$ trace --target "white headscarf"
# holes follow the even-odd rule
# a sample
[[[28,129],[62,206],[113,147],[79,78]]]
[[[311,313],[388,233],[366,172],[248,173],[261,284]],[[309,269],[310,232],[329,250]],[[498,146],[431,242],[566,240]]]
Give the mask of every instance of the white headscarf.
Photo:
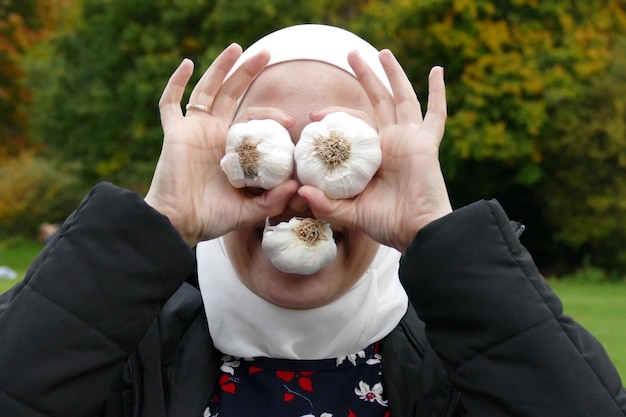
[[[302,24],[288,27],[271,33],[258,40],[246,49],[231,70],[230,74],[244,62],[244,61],[262,50],[270,51],[271,57],[268,66],[283,62],[301,60],[311,60],[331,64],[355,76],[354,72],[347,61],[347,54],[355,50],[360,54],[387,88],[391,91],[390,83],[378,58],[379,51],[366,41],[353,33],[337,27],[317,24]]]
[[[398,279],[399,251],[382,245],[367,270],[347,293],[328,305],[308,310],[289,310],[269,303],[248,289],[239,279],[230,261],[222,239],[220,238],[198,244],[197,251],[199,282],[207,316],[210,334],[217,349],[226,354],[246,358],[258,356],[291,359],[320,359],[340,357],[355,353],[380,340],[392,331],[405,313],[408,306],[408,298]],[[354,75],[346,59],[348,52],[357,50],[389,89],[389,83],[378,59],[378,51],[366,41],[347,31],[332,26],[305,24],[286,28],[272,33],[262,38],[247,49],[235,66],[239,66],[244,60],[261,50],[268,50],[271,55],[270,65],[297,60],[311,60],[328,63]]]

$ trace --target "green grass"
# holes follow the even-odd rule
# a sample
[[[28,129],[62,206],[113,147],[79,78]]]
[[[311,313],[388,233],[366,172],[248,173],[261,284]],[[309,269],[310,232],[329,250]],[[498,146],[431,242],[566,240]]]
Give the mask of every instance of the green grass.
[[[43,243],[34,240],[12,239],[8,240],[0,241],[0,266],[6,266],[17,272],[18,277],[12,280],[4,279],[0,279],[0,295],[12,287],[23,278],[29,266],[37,255],[43,248]]]
[[[622,282],[608,283],[597,283],[571,282],[567,280],[558,281],[550,280],[550,285],[562,300],[565,313],[571,316],[597,337],[606,349],[618,370],[624,383],[626,383],[626,331],[624,326],[626,315],[626,283]]]
[[[626,382],[626,330],[624,330],[624,321],[626,317],[626,283],[622,282],[614,283],[603,283],[595,282],[591,279],[550,280],[550,284],[562,300],[564,305],[564,312],[573,317],[599,339],[611,357],[624,381]],[[12,280],[0,279],[0,294],[9,289],[23,278],[31,262],[43,248],[43,244],[37,241],[25,240],[0,241],[0,266],[8,266],[18,273],[18,278]],[[587,270],[588,274],[593,274],[593,270]]]

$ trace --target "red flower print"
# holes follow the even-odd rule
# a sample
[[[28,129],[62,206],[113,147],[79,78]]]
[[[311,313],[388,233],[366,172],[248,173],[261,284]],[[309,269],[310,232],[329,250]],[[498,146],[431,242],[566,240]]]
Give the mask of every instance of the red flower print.
[[[292,371],[285,371],[278,370],[276,373],[277,377],[286,382],[288,382],[295,378],[297,378],[299,386],[304,390],[310,392],[314,391],[312,384],[312,381],[309,377],[315,372],[309,371],[296,372]]]
[[[260,372],[264,369],[254,366],[250,366],[249,369],[249,375],[251,375],[258,372]]]
[[[276,373],[277,377],[287,382],[288,382],[295,377],[295,372],[291,371],[283,371],[278,370]]]
[[[235,393],[237,387],[235,383],[236,379],[231,380],[231,379],[232,378],[227,375],[222,375],[219,379],[219,385],[221,390],[231,394]]]
[[[303,376],[302,376],[298,378],[298,382],[301,388],[305,390],[306,391],[313,392],[312,382],[310,378]]]

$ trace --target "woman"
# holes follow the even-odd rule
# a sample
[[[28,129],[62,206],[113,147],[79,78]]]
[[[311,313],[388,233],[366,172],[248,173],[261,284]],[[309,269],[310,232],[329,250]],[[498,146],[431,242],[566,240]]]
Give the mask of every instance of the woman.
[[[458,415],[566,416],[579,415],[618,416],[626,414],[626,393],[614,368],[600,344],[567,316],[517,238],[520,227],[510,222],[496,201],[483,201],[452,211],[437,156],[446,116],[443,68],[433,68],[429,78],[428,110],[423,120],[420,104],[399,64],[388,50],[379,52],[352,34],[329,26],[301,25],[268,35],[243,53],[232,44],[213,63],[191,93],[185,115],[180,104],[194,66],[186,59],[170,78],[160,102],[165,144],[146,200],[108,184],[98,185],[74,212],[32,266],[24,283],[3,297],[0,333],[0,408],[2,415],[123,416],[275,415],[288,416],[447,416]],[[230,124],[268,117],[285,126],[296,143],[304,127],[337,110],[361,118],[379,131],[383,164],[362,193],[352,199],[330,200],[316,187],[301,185],[295,177],[266,192],[232,188],[219,165]],[[334,262],[311,275],[284,273],[275,268],[262,248],[262,231],[267,217],[272,225],[295,216],[320,218],[330,221],[338,248]],[[197,246],[197,276],[202,295],[188,282],[196,281],[192,247]]]

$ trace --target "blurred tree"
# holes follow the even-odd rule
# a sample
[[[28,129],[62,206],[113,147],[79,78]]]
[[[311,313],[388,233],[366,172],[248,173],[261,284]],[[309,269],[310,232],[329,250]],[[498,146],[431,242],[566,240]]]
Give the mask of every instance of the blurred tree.
[[[57,0],[46,2],[35,0],[0,0],[0,156],[8,154],[14,154],[26,148],[26,136],[24,131],[27,114],[23,110],[21,106],[30,100],[30,90],[22,84],[23,72],[21,67],[20,60],[25,51],[35,43],[39,41],[56,28],[56,12],[61,1]]]
[[[387,1],[371,0],[352,27],[382,45],[390,45],[409,74],[425,103],[427,73],[434,64],[445,66],[448,95],[449,119],[441,156],[453,201],[457,206],[479,198],[498,198],[513,217],[523,219],[529,226],[524,238],[543,266],[555,265],[557,243],[561,243],[558,256],[575,255],[580,260],[583,252],[599,262],[598,254],[603,253],[603,266],[625,271],[626,264],[618,259],[617,248],[624,243],[626,210],[623,199],[625,175],[622,163],[626,141],[623,130],[624,114],[621,102],[623,81],[616,74],[623,74],[624,49],[615,43],[626,28],[625,0],[603,0],[592,2],[541,2],[537,0],[475,0]],[[611,146],[597,146],[596,156],[589,157],[580,146],[572,147],[572,143],[581,143],[583,135],[587,142],[610,138]],[[587,124],[592,115],[597,122],[594,129]],[[585,223],[581,218],[592,214]]]
[[[157,106],[158,98],[169,76],[184,56],[196,61],[195,81],[223,48],[233,41],[246,46],[261,35],[283,26],[299,22],[333,20],[338,23],[341,19],[332,17],[334,12],[349,16],[351,6],[349,1],[333,1],[305,2],[296,7],[288,0],[259,2],[255,0],[221,1],[187,0],[146,2],[106,0],[81,0],[80,21],[71,32],[61,33],[46,44],[32,51],[28,65],[30,82],[33,88],[38,112],[32,116],[33,135],[41,143],[45,143],[51,152],[66,160],[80,160],[84,165],[84,173],[88,181],[107,179],[135,188],[145,188],[152,172],[162,139]]]
[[[159,152],[162,134],[160,130],[157,103],[162,89],[170,74],[185,56],[196,58],[203,47],[201,40],[203,20],[213,7],[213,3],[200,0],[157,1],[153,2],[102,0],[84,0],[79,3],[78,20],[73,30],[62,33],[32,52],[28,65],[29,79],[35,92],[34,103],[38,110],[32,117],[33,136],[39,141],[46,144],[50,152],[65,160],[76,160],[82,162],[85,179],[90,182],[105,178],[129,186],[145,184]]]
[[[71,171],[71,167],[66,164],[62,167],[55,163],[37,156],[31,152],[25,151],[14,157],[6,158],[0,166],[0,240],[13,236],[21,236],[31,238],[37,236],[39,226],[45,222],[55,223],[63,221],[81,200],[84,195],[85,191],[79,184],[76,177]]]
[[[558,231],[559,241],[573,250],[590,250],[601,236],[579,233],[572,224],[583,211],[565,222],[566,208],[583,200],[569,200],[560,176],[569,176],[572,191],[581,180],[593,184],[606,182],[596,164],[620,160],[619,110],[598,112],[597,106],[608,104],[602,97],[612,100],[609,108],[620,109],[618,89],[610,89],[619,72],[616,54],[624,55],[612,34],[625,31],[624,0],[541,2],[537,0],[325,0],[300,2],[296,7],[288,0],[156,0],[151,2],[104,0],[80,0],[79,19],[74,31],[63,32],[32,52],[28,65],[34,99],[33,126],[37,139],[66,160],[81,160],[89,180],[106,179],[137,188],[146,187],[162,140],[156,104],[167,79],[184,55],[196,61],[195,80],[226,45],[234,40],[245,47],[260,36],[286,25],[305,22],[328,23],[346,27],[377,45],[392,48],[407,71],[424,104],[428,70],[438,64],[445,66],[450,116],[441,156],[455,206],[480,198],[498,197],[513,218],[520,218],[530,225],[525,240],[544,265],[555,262],[542,245],[553,247],[552,232]],[[593,164],[590,160],[571,171],[569,160],[584,160],[584,153],[574,154],[569,143],[580,140],[584,120],[577,116],[582,107],[598,121],[596,130],[588,131],[588,138],[600,131],[615,144],[599,150]],[[610,230],[624,210],[623,203],[611,203],[603,230]],[[598,208],[604,200],[590,197]],[[617,170],[615,184],[624,176]]]
[[[617,36],[611,52],[611,65],[600,75],[590,76],[588,87],[581,94],[566,99],[564,104],[565,112],[555,108],[552,115],[554,134],[560,140],[547,140],[541,143],[543,156],[550,162],[545,164],[546,178],[541,187],[541,198],[545,203],[545,214],[553,227],[556,239],[570,246],[586,257],[588,262],[615,271],[626,271],[626,37],[622,34]]]
[[[28,101],[29,93],[20,83],[22,73],[19,63],[19,57],[37,37],[37,32],[41,27],[40,17],[37,12],[37,0],[27,0],[19,2],[4,0],[0,0],[0,153],[13,153],[25,147],[25,138],[24,133],[25,115],[18,110],[18,104]]]

